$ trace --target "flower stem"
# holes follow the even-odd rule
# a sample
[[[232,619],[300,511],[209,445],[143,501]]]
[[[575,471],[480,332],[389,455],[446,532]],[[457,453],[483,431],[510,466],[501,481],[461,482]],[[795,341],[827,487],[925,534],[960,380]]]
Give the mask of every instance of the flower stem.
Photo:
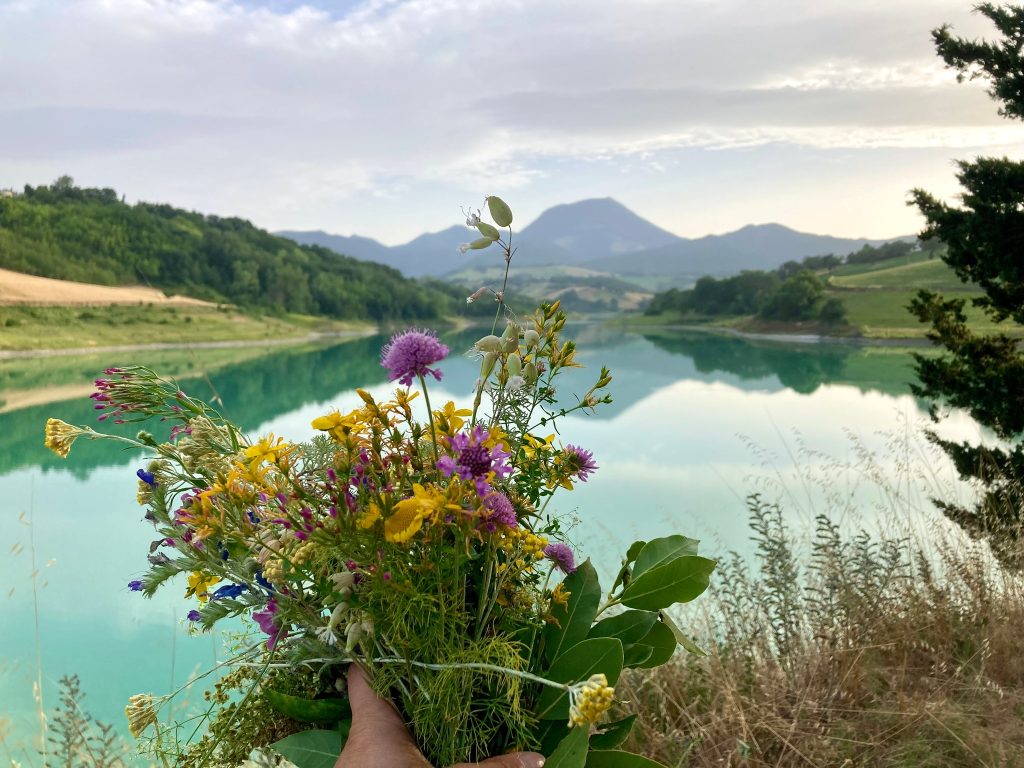
[[[426,406],[428,411],[428,415],[431,432],[431,441],[433,452],[435,467],[439,459],[437,445],[437,436],[432,408],[430,403],[428,391],[423,375],[418,375],[418,377],[424,396]]]

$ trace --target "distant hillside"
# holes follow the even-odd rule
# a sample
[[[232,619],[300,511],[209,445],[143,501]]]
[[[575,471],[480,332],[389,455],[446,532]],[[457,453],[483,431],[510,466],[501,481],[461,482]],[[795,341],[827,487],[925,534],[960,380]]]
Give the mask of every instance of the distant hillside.
[[[479,309],[464,303],[465,290],[410,280],[391,268],[351,258],[320,246],[302,246],[259,229],[243,219],[207,216],[161,204],[124,204],[113,189],[79,189],[66,176],[50,186],[26,187],[23,194],[0,198],[0,267],[31,275],[107,285],[143,285],[204,299],[260,309],[351,319],[385,320],[427,319]]]
[[[778,224],[750,225],[730,233],[691,239],[679,237],[651,223],[613,199],[602,198],[555,206],[543,212],[535,221],[513,235],[517,248],[516,265],[529,266],[583,267],[606,276],[621,278],[649,287],[661,277],[673,284],[690,284],[703,275],[723,276],[750,269],[774,269],[787,261],[828,253],[843,254],[859,250],[863,245],[888,242],[861,238],[841,238],[799,232]],[[299,242],[326,246],[357,258],[385,263],[411,276],[480,273],[495,265],[492,251],[459,253],[458,245],[476,236],[474,231],[456,225],[444,231],[423,235],[408,243],[391,248],[366,237],[329,235],[323,232],[281,232]]]
[[[867,245],[877,245],[888,241],[882,240],[839,238],[799,232],[778,224],[747,225],[735,232],[692,239],[683,239],[662,247],[624,256],[614,256],[587,262],[590,268],[623,276],[654,275],[685,276],[694,280],[704,275],[721,276],[732,275],[744,270],[772,270],[791,260],[799,260],[808,256],[851,253]]]

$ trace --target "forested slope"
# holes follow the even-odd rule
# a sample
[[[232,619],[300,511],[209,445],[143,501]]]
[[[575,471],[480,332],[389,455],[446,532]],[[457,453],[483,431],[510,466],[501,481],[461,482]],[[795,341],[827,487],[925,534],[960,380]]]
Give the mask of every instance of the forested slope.
[[[22,194],[0,198],[0,267],[35,275],[109,285],[148,285],[172,292],[264,310],[372,320],[428,319],[471,311],[494,311],[480,306],[467,307],[462,290],[433,283],[429,285],[405,278],[393,268],[350,258],[318,246],[303,246],[266,232],[241,219],[203,215],[162,204],[125,204],[114,190],[78,188],[66,176],[49,186],[26,187]]]

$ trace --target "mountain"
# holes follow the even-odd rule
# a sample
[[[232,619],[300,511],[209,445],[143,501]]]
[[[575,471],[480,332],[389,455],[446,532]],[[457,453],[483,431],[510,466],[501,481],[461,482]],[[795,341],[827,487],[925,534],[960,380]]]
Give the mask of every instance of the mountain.
[[[747,226],[724,235],[712,235],[694,239],[682,239],[672,244],[625,256],[611,256],[586,262],[589,268],[622,276],[685,276],[694,280],[704,275],[725,276],[745,270],[771,270],[790,260],[800,260],[808,256],[829,254],[844,255],[857,251],[866,244],[877,245],[890,241],[859,238],[841,238],[800,232],[775,223]]]
[[[723,276],[750,269],[775,269],[786,261],[830,253],[844,255],[860,249],[865,244],[878,245],[889,240],[835,237],[800,232],[779,224],[749,225],[730,233],[690,239],[679,237],[649,222],[610,197],[554,206],[514,235],[517,267],[579,267],[621,278],[667,278],[675,284],[690,284],[702,275]],[[459,254],[458,245],[475,237],[475,231],[458,225],[442,231],[423,235],[403,245],[389,247],[368,238],[331,235],[321,232],[279,232],[299,242],[324,246],[359,259],[375,261],[391,266],[410,276],[440,276],[468,270],[479,273],[500,263],[494,249]]]

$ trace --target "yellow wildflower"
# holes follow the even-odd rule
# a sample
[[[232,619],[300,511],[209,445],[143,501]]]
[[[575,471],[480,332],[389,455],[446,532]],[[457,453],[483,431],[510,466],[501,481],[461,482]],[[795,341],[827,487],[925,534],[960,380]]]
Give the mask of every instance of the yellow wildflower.
[[[413,496],[398,502],[395,506],[394,512],[384,522],[385,540],[394,543],[402,543],[408,540],[420,530],[424,521],[430,519],[439,511],[447,506],[445,494],[434,486],[427,488],[417,483],[413,487]]]
[[[533,459],[538,453],[553,451],[553,442],[556,434],[552,434],[543,439],[537,438],[530,434],[525,434],[523,438],[523,452],[529,459]]]
[[[218,583],[221,579],[217,576],[204,574],[196,570],[188,576],[188,587],[184,597],[190,597],[194,595],[200,602],[206,602],[209,598],[209,588]]]
[[[366,509],[358,518],[356,522],[359,527],[363,529],[369,529],[381,518],[381,509],[375,502],[371,502]]]
[[[349,435],[358,434],[366,430],[366,409],[355,409],[344,415],[337,410],[313,420],[311,426],[315,429],[327,432],[337,441],[343,443]]]
[[[445,435],[451,437],[461,430],[466,421],[462,417],[471,415],[472,411],[468,409],[457,409],[453,401],[448,401],[442,409],[434,412],[436,428],[439,434]]]
[[[44,446],[63,458],[67,457],[73,443],[78,437],[93,432],[88,428],[77,427],[55,418],[48,418],[45,427],[45,433]]]
[[[246,448],[244,455],[250,461],[249,465],[250,471],[253,475],[258,475],[258,468],[265,462],[280,465],[288,456],[294,448],[291,444],[284,442],[282,438],[276,438],[271,434],[261,439],[257,443]]]
[[[552,606],[559,605],[567,609],[568,607],[568,600],[572,593],[564,588],[564,583],[559,583],[552,592],[551,597],[551,602]]]

